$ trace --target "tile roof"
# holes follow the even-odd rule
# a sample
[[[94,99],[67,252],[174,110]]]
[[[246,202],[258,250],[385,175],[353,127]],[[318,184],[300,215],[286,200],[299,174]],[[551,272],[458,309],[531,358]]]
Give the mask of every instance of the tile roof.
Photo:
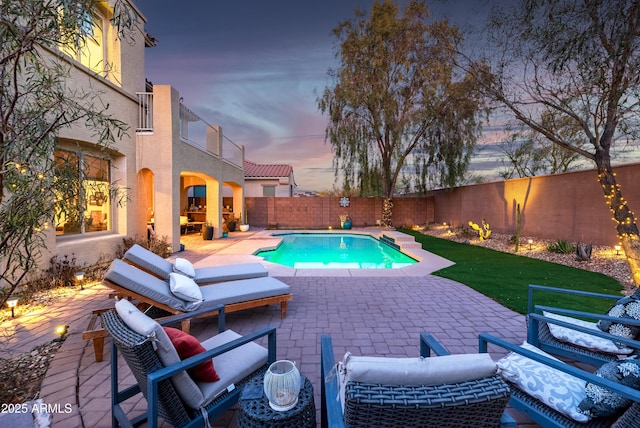
[[[293,171],[292,165],[278,164],[258,164],[245,160],[244,163],[244,170],[245,178],[262,178],[289,177]]]

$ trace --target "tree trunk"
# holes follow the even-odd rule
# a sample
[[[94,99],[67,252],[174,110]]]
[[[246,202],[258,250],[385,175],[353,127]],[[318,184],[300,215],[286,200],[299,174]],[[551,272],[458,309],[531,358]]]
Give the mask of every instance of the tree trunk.
[[[598,180],[602,187],[606,202],[610,209],[613,215],[613,219],[616,223],[617,234],[621,245],[625,252],[635,285],[640,286],[640,238],[634,214],[629,208],[626,201],[622,196],[620,185],[616,181],[615,175],[607,161],[607,165],[598,165]]]

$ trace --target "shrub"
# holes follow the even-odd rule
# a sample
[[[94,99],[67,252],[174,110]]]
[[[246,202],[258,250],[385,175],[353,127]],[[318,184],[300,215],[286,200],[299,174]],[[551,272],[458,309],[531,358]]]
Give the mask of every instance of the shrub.
[[[547,251],[557,253],[568,254],[572,253],[577,249],[571,244],[565,240],[557,240],[556,242],[552,243],[547,246]]]
[[[169,241],[167,235],[160,238],[154,237],[149,239],[136,235],[134,238],[128,237],[123,238],[123,242],[116,248],[115,255],[116,258],[122,258],[125,252],[135,244],[137,244],[164,258],[168,257],[171,253]]]

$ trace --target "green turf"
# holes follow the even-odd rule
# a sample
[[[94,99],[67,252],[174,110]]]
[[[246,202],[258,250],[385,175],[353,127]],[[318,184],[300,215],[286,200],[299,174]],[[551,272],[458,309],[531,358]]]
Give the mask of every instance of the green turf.
[[[617,280],[602,274],[526,257],[425,235],[419,232],[403,229],[402,232],[413,235],[425,250],[455,262],[453,266],[434,272],[435,275],[455,280],[468,286],[513,310],[523,314],[527,314],[528,285],[532,284],[594,292],[606,294],[621,295],[623,288]],[[560,307],[598,313],[603,313],[612,305],[613,301],[575,296],[567,296],[536,291],[534,300],[536,304]]]

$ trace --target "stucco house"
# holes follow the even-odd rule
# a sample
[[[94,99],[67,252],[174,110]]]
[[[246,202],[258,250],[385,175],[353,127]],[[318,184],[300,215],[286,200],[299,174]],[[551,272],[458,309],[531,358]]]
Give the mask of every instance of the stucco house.
[[[246,160],[244,161],[245,183],[245,196],[250,197],[267,197],[271,196],[280,197],[289,197],[293,196],[296,188],[294,177],[293,168],[291,165],[283,164],[259,164]]]
[[[180,246],[180,217],[188,208],[189,188],[206,185],[206,202],[198,212],[201,220],[214,226],[214,236],[221,236],[223,187],[229,188],[233,196],[234,212],[243,213],[244,149],[223,139],[222,129],[206,122],[181,102],[179,91],[169,85],[150,85],[145,78],[145,48],[153,48],[156,43],[144,30],[145,17],[131,0],[126,1],[138,20],[130,42],[120,42],[109,19],[113,16],[113,1],[97,2],[102,27],[94,29],[95,43],[74,53],[55,52],[51,55],[67,54],[71,59],[72,71],[70,78],[75,85],[85,85],[101,89],[101,102],[109,106],[114,117],[129,125],[129,131],[105,152],[98,147],[92,130],[76,126],[59,135],[55,158],[82,171],[84,195],[77,221],[62,216],[46,237],[47,252],[44,256],[73,254],[80,265],[94,263],[102,256],[111,254],[124,237],[146,237],[150,231],[161,237],[166,237],[175,251]],[[114,203],[104,191],[95,191],[102,185],[126,189],[127,199],[123,205]],[[90,55],[82,55],[84,49],[91,49]]]

